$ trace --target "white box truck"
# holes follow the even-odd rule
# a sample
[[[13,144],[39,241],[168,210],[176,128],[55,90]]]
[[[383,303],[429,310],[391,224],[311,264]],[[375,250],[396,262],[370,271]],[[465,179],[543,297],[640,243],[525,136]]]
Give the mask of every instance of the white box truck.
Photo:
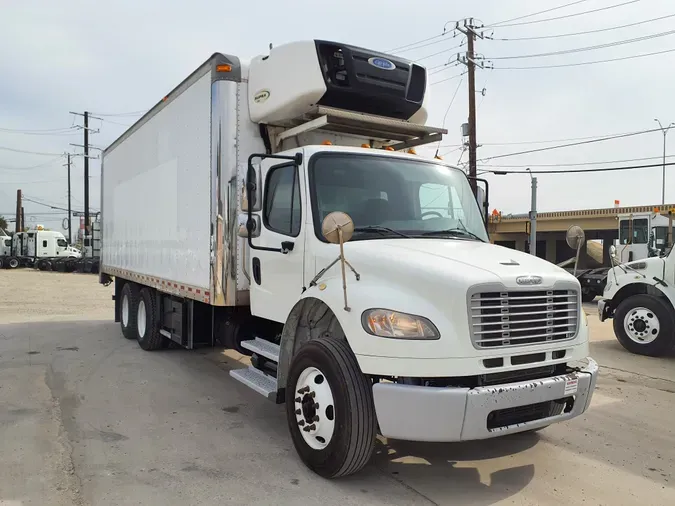
[[[412,147],[439,141],[447,130],[427,126],[428,76],[425,68],[404,59],[348,45],[324,41],[302,41],[279,46],[247,63],[232,55],[214,54],[102,153],[102,283],[114,282],[115,316],[126,338],[138,340],[141,348],[154,351],[174,342],[187,348],[218,343],[250,356],[252,366],[231,371],[231,376],[276,403],[285,403],[291,437],[302,461],[317,474],[332,478],[358,472],[371,457],[377,432],[391,438],[434,442],[476,440],[540,428],[581,415],[589,406],[599,367],[589,356],[589,326],[581,306],[579,282],[566,271],[536,257],[490,244],[485,224],[487,204],[477,202],[465,172],[442,162],[408,153]]]

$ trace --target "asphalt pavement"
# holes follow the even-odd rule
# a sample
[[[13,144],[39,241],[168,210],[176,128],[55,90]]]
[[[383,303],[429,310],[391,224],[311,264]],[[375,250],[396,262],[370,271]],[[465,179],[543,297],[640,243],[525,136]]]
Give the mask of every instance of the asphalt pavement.
[[[587,305],[592,333],[592,355],[602,367],[597,390],[588,413],[568,423],[554,425],[538,433],[517,435],[488,441],[456,444],[425,444],[378,440],[376,457],[361,474],[329,482],[309,472],[297,458],[288,433],[283,409],[228,377],[228,369],[241,366],[239,355],[217,350],[143,352],[135,342],[125,340],[112,319],[111,288],[100,287],[92,275],[2,271],[0,275],[0,322],[0,361],[0,506],[50,505],[310,505],[543,505],[675,505],[675,439],[672,414],[675,398],[675,358],[654,359],[627,354],[614,339],[610,323],[598,323],[593,305]],[[16,288],[28,284],[34,288],[24,291]]]

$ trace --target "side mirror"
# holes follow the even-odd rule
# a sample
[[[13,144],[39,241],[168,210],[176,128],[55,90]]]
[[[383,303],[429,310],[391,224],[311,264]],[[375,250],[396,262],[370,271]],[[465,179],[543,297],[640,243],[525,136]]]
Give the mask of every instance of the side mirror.
[[[245,238],[249,237],[249,224],[250,226],[250,237],[255,238],[259,237],[261,232],[261,221],[259,215],[252,215],[250,221],[248,220],[248,216],[246,213],[238,214],[238,226],[237,233],[238,237]]]
[[[251,212],[259,212],[262,208],[262,192],[261,169],[260,164],[253,164],[248,168],[247,177],[241,191],[241,207],[242,211],[248,211],[250,206]],[[249,200],[249,188],[250,190],[250,203]]]
[[[349,241],[352,237],[354,230],[354,224],[351,218],[348,214],[341,212],[332,212],[325,217],[322,223],[322,234],[326,241],[333,244],[342,244]]]
[[[611,245],[609,249],[609,251],[610,257],[615,258],[617,257],[617,251],[615,245]]]

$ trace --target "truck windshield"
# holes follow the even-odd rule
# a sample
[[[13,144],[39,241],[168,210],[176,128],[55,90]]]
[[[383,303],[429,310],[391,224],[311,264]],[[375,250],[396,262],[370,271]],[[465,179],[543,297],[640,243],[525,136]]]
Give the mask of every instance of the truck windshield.
[[[57,245],[60,247],[66,247],[68,244],[66,240],[64,239],[59,238],[58,240],[57,238]]]
[[[331,212],[340,211],[350,214],[357,230],[353,240],[383,238],[419,237],[464,239],[488,241],[481,213],[466,177],[460,170],[434,163],[382,156],[333,153],[320,153],[311,158],[309,174],[315,230],[319,239],[322,220]]]
[[[619,239],[621,244],[647,244],[649,232],[648,227],[648,220],[645,218],[641,219],[632,219],[632,238],[631,235],[631,224],[629,219],[625,219],[620,221]]]

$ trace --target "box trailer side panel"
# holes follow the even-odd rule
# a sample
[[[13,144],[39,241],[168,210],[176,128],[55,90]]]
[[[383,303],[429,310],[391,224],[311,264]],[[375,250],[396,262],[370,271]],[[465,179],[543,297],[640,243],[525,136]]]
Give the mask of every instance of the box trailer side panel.
[[[102,257],[102,271],[123,277],[143,276],[186,286],[193,290],[208,291],[211,285],[210,275],[212,207],[211,180],[211,66],[205,64],[187,87],[172,94],[158,112],[111,146],[103,155],[102,194],[103,246]]]

